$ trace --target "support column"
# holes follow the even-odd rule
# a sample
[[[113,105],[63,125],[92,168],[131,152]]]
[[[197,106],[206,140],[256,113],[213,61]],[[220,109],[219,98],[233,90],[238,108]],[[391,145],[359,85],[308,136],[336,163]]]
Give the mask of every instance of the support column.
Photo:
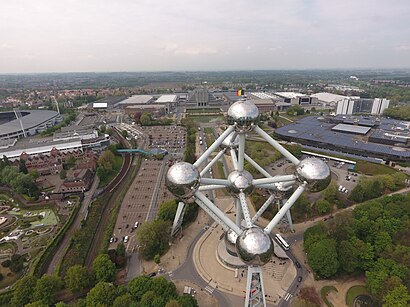
[[[182,224],[184,211],[185,205],[183,202],[179,202],[178,205],[172,228],[171,232],[171,236],[173,236],[177,233],[180,228]]]
[[[241,228],[241,223],[243,219],[243,215],[242,208],[239,198],[234,197],[236,212],[236,225]]]
[[[250,266],[248,267],[247,278],[246,294],[245,303],[245,307],[266,307],[265,295],[264,290],[263,280],[261,267],[256,267]]]

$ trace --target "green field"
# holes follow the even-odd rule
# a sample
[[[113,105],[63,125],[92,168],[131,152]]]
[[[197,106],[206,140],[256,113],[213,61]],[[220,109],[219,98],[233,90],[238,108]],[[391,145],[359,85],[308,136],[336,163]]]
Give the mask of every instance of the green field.
[[[386,165],[381,164],[377,164],[365,161],[358,160],[356,165],[355,167],[355,171],[359,172],[366,175],[372,176],[376,175],[393,174],[397,172],[397,170]]]
[[[12,210],[8,211],[8,214],[17,216],[20,219],[24,220],[25,219],[31,222],[31,228],[34,228],[39,225],[43,224],[44,226],[48,226],[57,225],[58,221],[58,219],[53,210],[49,209],[35,210],[26,210],[25,209],[18,211],[14,211]],[[43,216],[42,218],[38,218],[38,216]],[[40,214],[43,213],[42,215]]]
[[[201,109],[186,109],[186,113],[190,114],[205,113],[219,113],[221,112],[219,108],[205,108]]]
[[[196,122],[199,122],[206,123],[218,121],[225,121],[225,119],[223,116],[219,115],[189,115],[186,117],[192,119]]]
[[[353,286],[347,291],[346,296],[346,303],[349,307],[353,307],[353,304],[356,297],[360,295],[368,295],[370,296],[367,290],[364,286]]]

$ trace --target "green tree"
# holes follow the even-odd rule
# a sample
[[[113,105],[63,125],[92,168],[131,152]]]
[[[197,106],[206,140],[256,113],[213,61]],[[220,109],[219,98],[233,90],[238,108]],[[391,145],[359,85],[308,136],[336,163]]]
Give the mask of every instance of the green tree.
[[[180,307],[198,307],[198,303],[197,300],[190,295],[184,294],[186,295],[182,295],[177,298],[177,302],[178,302]]]
[[[158,220],[153,221],[142,224],[137,232],[137,236],[140,247],[140,252],[142,257],[147,260],[153,259],[156,254],[162,255],[166,252],[169,247],[170,233],[171,223],[168,221]]]
[[[135,302],[132,297],[131,294],[127,293],[126,293],[122,295],[117,297],[114,301],[112,306],[114,307],[118,307],[131,306],[135,304]]]
[[[318,213],[322,215],[323,214],[327,214],[332,212],[332,204],[328,201],[324,199],[320,199],[316,201],[315,206]]]
[[[324,239],[313,244],[310,248],[308,254],[308,260],[309,264],[315,272],[318,277],[323,278],[328,278],[334,275],[337,271],[339,267],[339,263],[337,258],[336,245],[334,240],[330,239]]]
[[[39,280],[38,278],[34,291],[34,299],[48,305],[54,304],[56,300],[56,295],[57,291],[61,289],[62,285],[61,279],[57,276],[55,276],[43,275]]]
[[[99,254],[94,261],[92,266],[95,273],[96,279],[99,282],[103,282],[101,281],[107,282],[111,281],[114,279],[116,271],[115,264],[111,261],[109,256],[106,254]]]
[[[356,271],[355,270],[359,268],[359,263],[358,254],[356,249],[354,245],[349,241],[341,241],[339,245],[337,250],[338,252],[338,257],[340,265],[340,268],[344,271],[348,273],[352,273]]]
[[[123,130],[122,129],[121,134],[124,138],[128,137],[128,131],[127,130]]]
[[[87,268],[84,267],[80,265],[74,265],[68,269],[67,273],[64,280],[66,288],[72,293],[75,294],[81,293],[85,290],[91,285],[92,279],[89,272],[88,272]]]
[[[100,128],[99,127],[101,133],[105,133],[107,128],[106,125],[101,125]]]
[[[49,305],[41,301],[36,301],[25,305],[25,307],[48,307]]]
[[[25,276],[17,282],[11,301],[11,305],[17,307],[24,306],[29,303],[33,300],[33,289],[36,287],[37,279],[35,276]]]
[[[116,253],[118,256],[125,257],[126,253],[126,249],[124,244],[122,242],[118,244],[116,249]]]
[[[162,220],[169,221],[173,221],[177,210],[178,204],[176,200],[170,200],[161,204],[160,207],[158,215],[158,218]]]
[[[404,285],[399,285],[399,286],[395,288],[386,295],[383,300],[383,307],[407,307],[410,300],[410,296],[407,289]]]
[[[336,183],[332,180],[330,184],[328,186],[322,193],[324,199],[331,203],[335,203],[338,199],[338,188]]]
[[[158,301],[158,297],[156,293],[154,291],[150,290],[143,294],[141,300],[139,304],[139,306],[144,307],[152,307],[161,306]]]
[[[25,174],[29,173],[28,172],[26,165],[26,163],[24,159],[20,159],[19,162],[19,171]]]
[[[145,112],[141,115],[140,119],[141,125],[150,125],[152,121],[152,119],[150,113]]]
[[[161,260],[160,261],[160,256],[161,255],[157,254],[153,257],[155,258],[153,259],[156,264],[160,264]]]
[[[64,164],[66,170],[70,169],[75,166],[76,162],[76,158],[72,155],[70,155],[65,159]]]
[[[107,307],[112,306],[117,294],[114,285],[110,283],[100,281],[100,282],[96,284],[96,286],[89,291],[86,297],[86,306],[89,307]]]
[[[59,302],[54,306],[57,307],[68,307],[69,305],[63,302]]]
[[[146,276],[139,276],[135,278],[129,283],[129,291],[135,301],[140,301],[144,293],[150,290],[152,286],[152,279]]]
[[[24,257],[18,254],[13,254],[11,257],[10,270],[15,273],[17,273],[21,271],[24,267]]]
[[[166,307],[181,307],[181,306],[177,300],[173,299],[169,301],[165,306]]]
[[[61,170],[59,175],[60,179],[66,179],[67,175],[67,171],[64,169]]]

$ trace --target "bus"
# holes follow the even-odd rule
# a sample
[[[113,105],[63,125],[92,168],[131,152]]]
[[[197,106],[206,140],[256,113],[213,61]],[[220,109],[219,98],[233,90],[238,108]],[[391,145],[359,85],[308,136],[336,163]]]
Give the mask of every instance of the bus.
[[[280,234],[275,234],[275,237],[277,240],[285,250],[289,250],[289,245],[283,238]]]

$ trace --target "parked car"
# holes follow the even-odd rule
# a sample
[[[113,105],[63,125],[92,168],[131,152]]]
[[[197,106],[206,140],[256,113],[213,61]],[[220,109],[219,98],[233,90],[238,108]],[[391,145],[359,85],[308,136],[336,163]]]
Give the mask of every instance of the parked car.
[[[125,236],[124,239],[124,243],[127,243],[129,239],[129,236]]]
[[[301,282],[302,280],[302,276],[299,276],[298,278],[298,282]]]

